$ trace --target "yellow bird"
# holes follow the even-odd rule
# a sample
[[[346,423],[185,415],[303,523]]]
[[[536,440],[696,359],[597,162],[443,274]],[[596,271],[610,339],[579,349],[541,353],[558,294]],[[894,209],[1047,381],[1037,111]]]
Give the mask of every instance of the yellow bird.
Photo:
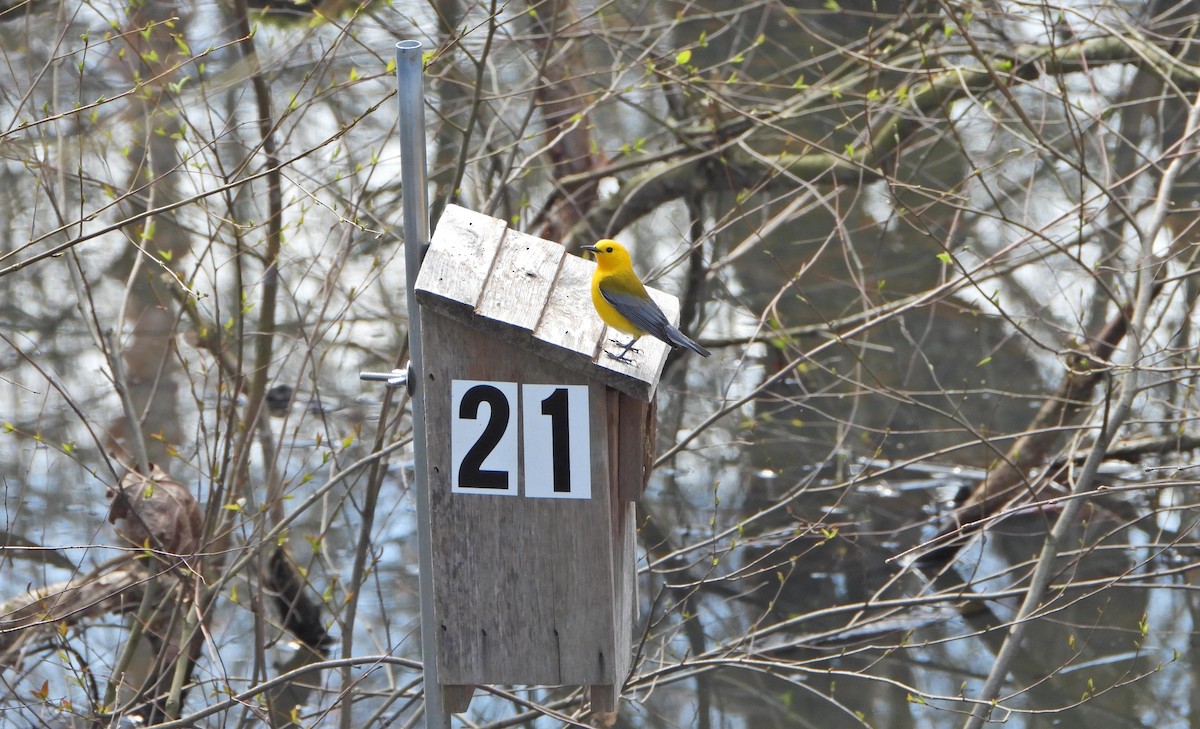
[[[605,239],[592,246],[584,246],[583,250],[593,253],[598,264],[592,279],[592,300],[598,314],[607,325],[633,337],[619,354],[605,353],[611,358],[624,362],[632,362],[626,355],[641,336],[649,334],[675,348],[683,347],[708,358],[711,353],[690,339],[669,322],[659,306],[652,300],[632,267],[631,257],[626,249],[614,240]]]

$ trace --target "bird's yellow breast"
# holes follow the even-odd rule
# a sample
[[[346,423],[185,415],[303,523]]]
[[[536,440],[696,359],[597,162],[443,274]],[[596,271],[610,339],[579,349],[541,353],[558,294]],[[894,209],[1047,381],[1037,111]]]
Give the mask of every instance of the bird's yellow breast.
[[[640,336],[646,333],[614,308],[604,297],[602,293],[602,287],[611,290],[629,290],[630,286],[628,281],[622,281],[622,273],[605,272],[598,268],[593,276],[591,291],[593,304],[601,319],[608,325],[626,334]],[[631,270],[628,275],[632,278],[638,289],[644,291],[644,287]]]

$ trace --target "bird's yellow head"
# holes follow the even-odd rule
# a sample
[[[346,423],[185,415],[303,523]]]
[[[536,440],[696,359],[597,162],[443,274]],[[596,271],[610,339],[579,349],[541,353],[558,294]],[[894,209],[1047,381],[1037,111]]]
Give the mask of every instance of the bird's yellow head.
[[[594,256],[601,271],[632,270],[632,263],[630,255],[627,249],[615,240],[604,239],[599,241],[593,246],[585,246],[581,249],[591,252]]]

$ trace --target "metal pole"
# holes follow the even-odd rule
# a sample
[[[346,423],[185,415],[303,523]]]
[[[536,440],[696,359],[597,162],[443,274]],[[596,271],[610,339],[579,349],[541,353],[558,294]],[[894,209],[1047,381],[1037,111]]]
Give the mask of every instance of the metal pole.
[[[415,284],[423,256],[430,239],[428,213],[426,146],[424,110],[422,42],[406,39],[396,44],[402,196],[403,204],[410,362],[408,384],[411,393],[418,544],[422,658],[424,667],[425,729],[449,729],[449,717],[443,711],[442,694],[438,679],[433,602],[432,551],[429,508],[430,502],[427,467],[424,395],[422,381],[421,321],[415,294]]]

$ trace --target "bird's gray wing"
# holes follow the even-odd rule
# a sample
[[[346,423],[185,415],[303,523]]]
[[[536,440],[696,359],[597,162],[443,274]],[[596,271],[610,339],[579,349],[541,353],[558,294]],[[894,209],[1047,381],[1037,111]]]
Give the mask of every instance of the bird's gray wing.
[[[648,333],[662,338],[669,324],[665,315],[657,304],[650,298],[644,299],[628,293],[609,291],[601,288],[600,292],[604,299],[615,309],[639,328]]]

